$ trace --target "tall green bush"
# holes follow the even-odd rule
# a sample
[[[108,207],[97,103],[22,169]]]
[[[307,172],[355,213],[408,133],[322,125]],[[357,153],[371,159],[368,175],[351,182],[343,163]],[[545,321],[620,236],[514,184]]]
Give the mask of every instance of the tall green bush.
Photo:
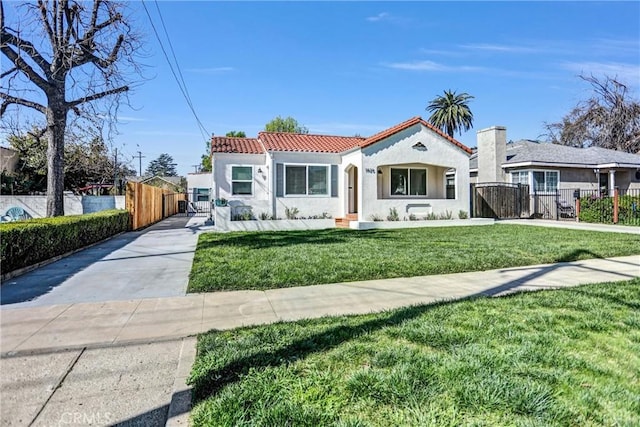
[[[614,202],[613,197],[584,197],[580,199],[580,213],[579,218],[581,222],[598,223],[613,223],[614,217]],[[640,196],[625,195],[619,197],[618,210],[618,224],[627,225],[640,225]]]
[[[85,215],[69,216],[35,219],[0,224],[0,254],[3,273],[10,272],[81,248],[100,241],[129,229],[129,212],[121,210],[110,210]]]

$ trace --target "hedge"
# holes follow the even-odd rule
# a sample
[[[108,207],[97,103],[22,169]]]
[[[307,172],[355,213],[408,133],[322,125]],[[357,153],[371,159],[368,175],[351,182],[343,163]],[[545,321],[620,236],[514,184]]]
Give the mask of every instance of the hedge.
[[[121,210],[110,210],[90,214],[34,219],[0,224],[0,254],[3,274],[44,261],[63,254],[79,249],[125,231],[129,230],[129,212]]]

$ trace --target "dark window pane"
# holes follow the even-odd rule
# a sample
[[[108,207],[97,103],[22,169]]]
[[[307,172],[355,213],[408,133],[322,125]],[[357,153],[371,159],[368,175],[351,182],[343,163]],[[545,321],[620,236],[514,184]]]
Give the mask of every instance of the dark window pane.
[[[286,195],[302,195],[306,194],[306,166],[286,166],[285,178],[286,182]]]
[[[426,183],[427,173],[425,169],[410,169],[410,195],[417,195],[426,196]]]
[[[232,181],[237,181],[235,180],[244,181],[251,181],[252,179],[252,167],[247,167],[236,166],[232,167]]]
[[[232,194],[235,195],[251,195],[252,193],[252,183],[250,182],[232,182]]]
[[[395,169],[391,168],[391,195],[408,195],[408,169]]]
[[[308,194],[313,195],[328,195],[327,176],[327,172],[328,168],[325,166],[308,166],[309,189]]]

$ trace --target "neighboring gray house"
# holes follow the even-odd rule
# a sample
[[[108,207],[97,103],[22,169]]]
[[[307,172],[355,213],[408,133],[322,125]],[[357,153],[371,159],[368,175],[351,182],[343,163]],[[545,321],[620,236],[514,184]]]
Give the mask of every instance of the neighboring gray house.
[[[501,182],[527,184],[533,193],[550,193],[565,189],[598,190],[609,195],[616,186],[621,190],[640,189],[640,155],[611,150],[598,147],[579,148],[527,140],[506,143],[506,128],[497,126],[477,131],[478,149],[470,158],[470,179],[472,183]]]

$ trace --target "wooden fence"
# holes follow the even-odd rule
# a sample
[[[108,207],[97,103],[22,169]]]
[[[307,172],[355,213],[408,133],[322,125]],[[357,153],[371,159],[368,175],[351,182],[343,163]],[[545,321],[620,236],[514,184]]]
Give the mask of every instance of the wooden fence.
[[[186,200],[186,194],[173,195],[173,191],[135,182],[128,182],[126,189],[126,196],[125,205],[131,216],[132,231],[145,227],[177,213],[178,211],[178,204],[180,200]],[[164,197],[171,193],[172,197]]]
[[[472,203],[472,211],[473,217],[488,218],[524,218],[530,216],[529,189],[528,185],[518,185],[502,183],[484,183],[480,184],[472,185],[471,191]]]

